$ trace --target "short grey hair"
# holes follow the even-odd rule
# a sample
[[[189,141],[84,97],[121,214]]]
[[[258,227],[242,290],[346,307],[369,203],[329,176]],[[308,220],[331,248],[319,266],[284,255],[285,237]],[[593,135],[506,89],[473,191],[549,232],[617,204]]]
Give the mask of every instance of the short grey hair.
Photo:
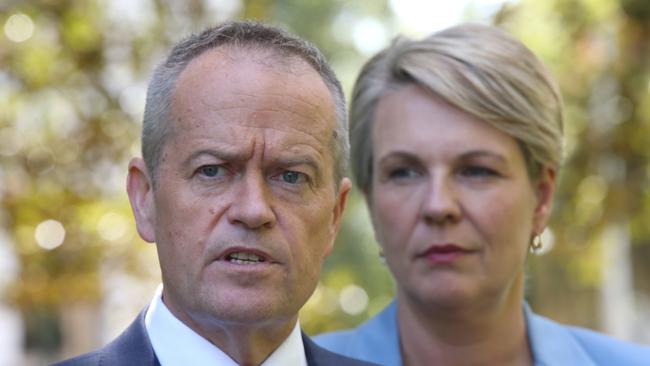
[[[331,94],[335,105],[335,124],[331,145],[334,162],[334,177],[337,185],[346,174],[349,160],[349,148],[346,103],[342,87],[334,72],[320,51],[312,44],[279,28],[252,21],[233,21],[215,27],[209,28],[198,34],[193,34],[175,45],[165,60],[156,67],[148,87],[144,114],[142,134],[142,155],[154,185],[156,181],[156,173],[160,164],[165,143],[171,131],[172,121],[172,112],[171,107],[173,94],[178,77],[191,61],[206,51],[224,46],[231,46],[245,49],[269,51],[283,58],[297,58],[305,62],[318,72]]]
[[[562,161],[563,137],[563,105],[557,84],[541,61],[522,43],[497,27],[477,24],[462,24],[441,31],[421,40],[395,39],[391,45],[379,53],[365,64],[355,84],[350,107],[351,169],[357,185],[366,193],[371,189],[373,152],[371,133],[375,110],[380,99],[388,92],[413,84],[423,87],[453,106],[493,126],[517,140],[526,160],[529,176],[535,179],[543,165],[558,169]]]

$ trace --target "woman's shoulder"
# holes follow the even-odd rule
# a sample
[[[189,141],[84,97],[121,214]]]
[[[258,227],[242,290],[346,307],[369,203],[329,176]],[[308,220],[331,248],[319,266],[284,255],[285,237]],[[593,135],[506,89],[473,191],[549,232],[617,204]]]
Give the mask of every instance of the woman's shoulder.
[[[569,325],[564,325],[539,315],[534,314],[527,309],[527,317],[529,337],[535,358],[541,364],[569,364],[592,365],[613,365],[646,366],[650,364],[650,347],[623,341],[595,331],[580,327]]]
[[[624,365],[650,365],[650,347],[630,342],[620,340],[598,332],[589,329],[573,326],[565,326],[574,337],[587,351],[592,358],[599,364],[612,364],[614,363]]]
[[[381,312],[356,328],[348,330],[339,331],[318,335],[313,338],[318,345],[331,351],[362,360],[390,365],[398,365],[401,363],[397,330],[395,303],[393,302]]]
[[[318,345],[327,349],[331,351],[337,352],[343,354],[347,354],[349,348],[354,344],[353,340],[358,337],[354,335],[357,333],[356,329],[350,329],[344,330],[325,333],[316,336],[312,338]]]

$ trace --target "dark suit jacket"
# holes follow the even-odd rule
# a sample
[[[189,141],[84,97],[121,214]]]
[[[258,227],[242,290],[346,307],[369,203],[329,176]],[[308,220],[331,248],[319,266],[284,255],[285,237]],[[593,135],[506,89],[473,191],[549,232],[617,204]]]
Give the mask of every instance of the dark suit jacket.
[[[123,333],[110,343],[101,349],[52,365],[53,366],[116,366],[127,365],[150,366],[160,366],[148,337],[145,326],[145,311],[142,311],[137,318]],[[304,332],[302,336],[308,366],[369,366],[374,364],[346,357],[329,351],[316,345]]]

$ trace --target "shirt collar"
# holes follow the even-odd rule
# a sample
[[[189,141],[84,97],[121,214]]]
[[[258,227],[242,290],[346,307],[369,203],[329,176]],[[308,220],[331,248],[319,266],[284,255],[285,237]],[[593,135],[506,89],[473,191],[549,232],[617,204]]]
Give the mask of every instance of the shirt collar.
[[[145,318],[145,326],[155,354],[162,366],[182,366],[190,364],[198,366],[237,366],[236,362],[225,353],[186,325],[173,315],[162,301],[162,284],[159,285],[146,313]],[[295,327],[287,338],[260,366],[267,366],[294,365],[307,366],[305,352],[299,322],[296,322]]]

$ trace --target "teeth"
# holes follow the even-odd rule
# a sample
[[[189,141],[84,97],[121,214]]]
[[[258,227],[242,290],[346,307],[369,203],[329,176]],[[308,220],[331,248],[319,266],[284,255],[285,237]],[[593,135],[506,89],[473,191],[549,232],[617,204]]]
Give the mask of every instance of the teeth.
[[[239,264],[252,264],[256,263],[263,262],[263,258],[257,255],[252,253],[242,252],[236,252],[229,255],[227,259],[232,263]]]

